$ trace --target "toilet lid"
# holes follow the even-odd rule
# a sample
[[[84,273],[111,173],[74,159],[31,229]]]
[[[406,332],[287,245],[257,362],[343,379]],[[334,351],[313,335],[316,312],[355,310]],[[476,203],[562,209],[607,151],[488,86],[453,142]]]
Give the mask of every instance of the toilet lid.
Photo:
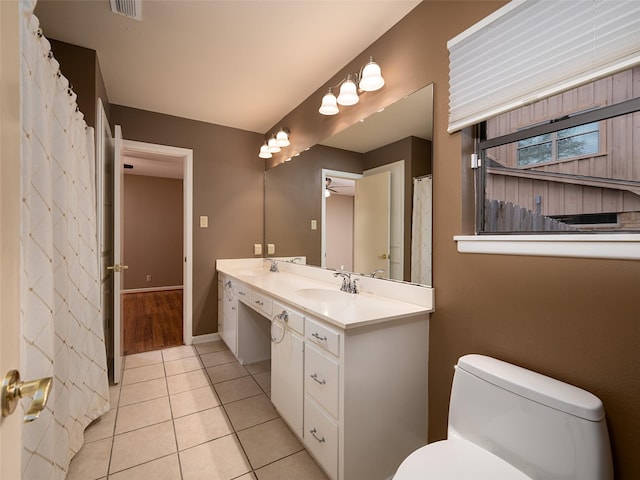
[[[415,451],[404,460],[392,480],[423,480],[427,479],[448,480],[532,480],[528,476],[497,456],[468,441],[460,439],[451,439],[430,444]]]

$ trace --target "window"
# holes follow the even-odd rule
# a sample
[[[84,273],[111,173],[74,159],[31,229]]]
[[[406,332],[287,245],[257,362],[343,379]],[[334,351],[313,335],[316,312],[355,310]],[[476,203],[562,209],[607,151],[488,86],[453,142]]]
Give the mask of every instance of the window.
[[[568,159],[598,153],[599,147],[599,126],[597,121],[587,124],[565,129],[550,133],[521,140],[517,142],[517,162],[519,167],[526,167],[532,165]]]
[[[478,194],[477,205],[479,209],[477,231],[481,233],[600,232],[640,232],[640,104],[640,95],[630,87],[640,81],[640,67],[636,67],[488,119],[482,124],[479,142],[482,166],[477,172]]]
[[[640,3],[635,0],[558,2],[519,0],[507,4],[449,41],[449,133],[465,129],[465,137],[473,130],[476,140],[471,165],[480,156],[480,169],[474,166],[476,205],[475,235],[455,237],[460,252],[640,259],[640,89],[640,45],[637,40],[640,23]]]

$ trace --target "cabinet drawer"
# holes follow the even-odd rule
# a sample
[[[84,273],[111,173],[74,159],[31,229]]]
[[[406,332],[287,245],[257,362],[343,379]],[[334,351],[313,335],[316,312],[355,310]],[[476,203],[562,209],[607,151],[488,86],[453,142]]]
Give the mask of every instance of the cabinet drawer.
[[[336,480],[338,476],[338,426],[309,396],[305,396],[304,417],[304,439],[305,445],[311,454],[331,479]]]
[[[285,311],[287,312],[288,320],[288,326],[293,330],[302,335],[304,331],[304,316],[298,312],[291,309],[291,307],[276,301],[273,301],[273,306],[272,311],[273,315],[277,315]]]
[[[339,366],[337,362],[312,345],[307,345],[305,352],[305,391],[311,396],[336,419],[338,419],[339,385]]]
[[[235,284],[235,288],[238,300],[242,300],[246,302],[244,303],[249,303],[250,301],[250,291],[247,287],[246,285],[236,282]]]
[[[258,292],[251,290],[251,303],[252,307],[259,311],[271,319],[272,309],[272,299]]]
[[[305,332],[306,338],[337,356],[339,356],[340,333],[325,325],[306,317],[305,326]]]

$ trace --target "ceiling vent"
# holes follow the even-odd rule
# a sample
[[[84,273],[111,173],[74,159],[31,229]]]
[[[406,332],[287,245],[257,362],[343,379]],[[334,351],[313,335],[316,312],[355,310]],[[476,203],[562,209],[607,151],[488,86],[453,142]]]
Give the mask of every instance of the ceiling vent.
[[[141,15],[141,0],[110,0],[111,11],[114,13],[126,16],[133,19],[141,21],[142,20]]]

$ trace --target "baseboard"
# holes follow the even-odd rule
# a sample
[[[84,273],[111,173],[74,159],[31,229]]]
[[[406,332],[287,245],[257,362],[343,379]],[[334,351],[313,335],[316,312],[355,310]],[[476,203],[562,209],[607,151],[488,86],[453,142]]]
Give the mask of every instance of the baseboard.
[[[151,287],[143,288],[129,289],[125,289],[121,290],[122,294],[131,293],[139,293],[159,291],[178,290],[182,290],[184,285],[177,285],[175,286],[167,286]]]
[[[192,337],[192,344],[197,344],[209,342],[213,341],[217,341],[221,340],[220,334],[216,332],[216,333],[207,334],[195,336]]]

